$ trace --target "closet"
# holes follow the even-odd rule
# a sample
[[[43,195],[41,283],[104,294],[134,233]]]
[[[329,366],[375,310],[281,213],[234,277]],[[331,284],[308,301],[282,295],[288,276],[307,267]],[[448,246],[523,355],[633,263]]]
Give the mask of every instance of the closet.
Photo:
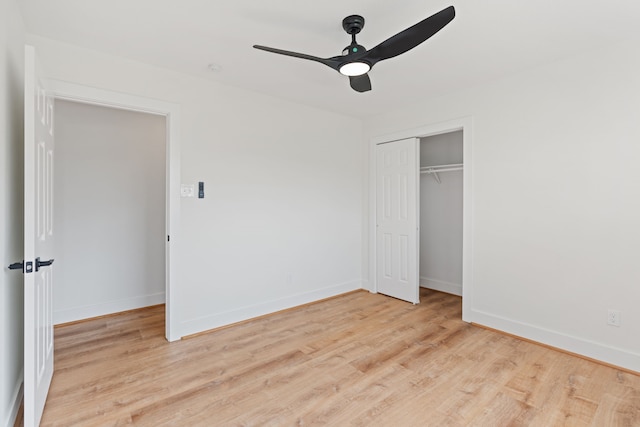
[[[463,130],[458,131],[419,138],[420,149],[419,222],[420,226],[419,245],[419,286],[462,296],[463,241]]]

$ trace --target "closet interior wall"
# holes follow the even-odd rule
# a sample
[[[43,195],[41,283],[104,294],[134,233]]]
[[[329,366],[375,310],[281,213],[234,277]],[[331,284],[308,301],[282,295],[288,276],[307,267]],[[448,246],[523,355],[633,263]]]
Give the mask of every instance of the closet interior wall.
[[[420,138],[420,257],[419,262],[420,286],[462,296],[463,191],[463,130]],[[439,169],[443,172],[433,173]]]

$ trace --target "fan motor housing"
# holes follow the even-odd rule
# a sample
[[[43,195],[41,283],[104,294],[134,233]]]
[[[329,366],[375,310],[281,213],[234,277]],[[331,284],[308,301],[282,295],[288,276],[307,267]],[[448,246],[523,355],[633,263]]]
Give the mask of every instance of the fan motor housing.
[[[362,16],[358,15],[351,15],[343,19],[342,24],[343,28],[348,34],[352,35],[357,34],[361,31],[365,24],[365,20]]]
[[[359,54],[363,54],[366,50],[367,49],[363,46],[356,43],[353,43],[343,49],[342,54],[344,56]]]

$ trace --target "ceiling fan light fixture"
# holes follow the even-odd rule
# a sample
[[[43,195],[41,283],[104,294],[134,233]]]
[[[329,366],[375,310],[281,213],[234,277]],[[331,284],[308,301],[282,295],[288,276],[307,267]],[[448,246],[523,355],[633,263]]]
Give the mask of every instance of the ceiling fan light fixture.
[[[364,62],[350,62],[343,65],[339,68],[339,72],[344,75],[352,77],[355,76],[359,76],[367,73],[371,69],[370,65]]]
[[[424,42],[445,27],[455,16],[455,6],[449,6],[408,28],[383,41],[373,48],[369,50],[356,43],[356,35],[363,29],[365,21],[363,17],[359,15],[346,16],[342,22],[344,31],[351,36],[351,44],[344,48],[341,55],[327,58],[323,58],[306,54],[258,45],[253,45],[254,48],[265,51],[320,63],[349,77],[349,83],[352,89],[361,93],[371,90],[371,83],[368,73],[373,66],[379,62],[396,57],[414,48]]]

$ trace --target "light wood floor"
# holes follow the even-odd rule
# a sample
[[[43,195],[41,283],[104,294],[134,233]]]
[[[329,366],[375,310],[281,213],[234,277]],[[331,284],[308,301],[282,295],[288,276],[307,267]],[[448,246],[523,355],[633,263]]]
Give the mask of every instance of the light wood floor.
[[[56,354],[54,378],[42,421],[42,426],[117,426],[131,424],[150,426],[298,426],[319,425],[342,426],[640,426],[640,377],[461,322],[460,298],[423,289],[420,304],[416,306],[383,296],[361,291],[173,343],[165,342],[163,306],[57,328],[55,336]]]

